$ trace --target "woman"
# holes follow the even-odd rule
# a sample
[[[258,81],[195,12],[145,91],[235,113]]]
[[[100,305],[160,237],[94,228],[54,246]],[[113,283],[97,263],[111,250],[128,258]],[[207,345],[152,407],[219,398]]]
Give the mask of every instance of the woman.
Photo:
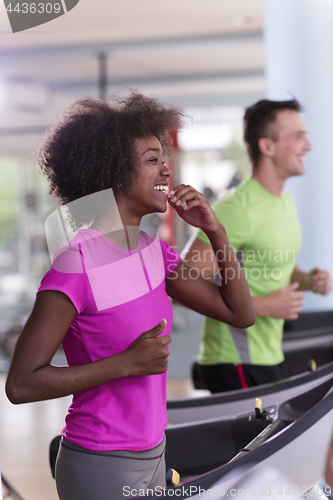
[[[15,404],[73,395],[73,402],[69,409],[56,468],[57,489],[61,500],[73,500],[123,498],[124,488],[150,489],[164,485],[164,431],[166,424],[166,374],[172,317],[172,311],[168,296],[200,313],[239,327],[247,327],[255,321],[253,306],[245,279],[229,244],[225,231],[204,196],[190,186],[180,185],[169,191],[168,183],[170,178],[168,132],[180,126],[180,114],[177,109],[164,106],[156,100],[134,93],[125,99],[110,98],[108,102],[86,98],[76,101],[50,130],[39,150],[39,162],[51,185],[50,192],[64,204],[70,203],[71,226],[79,229],[86,225],[65,248],[56,253],[51,269],[43,278],[32,313],[20,336],[8,376],[6,389],[9,399]],[[169,245],[139,230],[142,217],[150,213],[166,211],[168,204],[188,223],[205,231],[217,256],[222,277],[234,274],[235,279],[222,279],[222,288],[192,270]],[[62,367],[50,365],[53,356],[62,342],[69,366]],[[76,207],[76,199],[88,201]],[[89,197],[93,193],[100,193],[100,198]]]

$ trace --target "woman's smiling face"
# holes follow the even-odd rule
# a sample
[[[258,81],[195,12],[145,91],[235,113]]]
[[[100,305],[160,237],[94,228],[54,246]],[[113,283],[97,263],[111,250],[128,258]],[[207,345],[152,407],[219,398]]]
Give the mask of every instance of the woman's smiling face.
[[[133,177],[132,183],[127,191],[127,195],[119,200],[121,204],[126,201],[126,205],[132,214],[141,217],[147,214],[157,212],[165,212],[167,208],[167,202],[169,190],[168,183],[168,179],[172,174],[171,170],[164,162],[163,148],[159,140],[153,136],[141,137],[135,139],[135,148],[137,152],[137,162],[136,173]]]

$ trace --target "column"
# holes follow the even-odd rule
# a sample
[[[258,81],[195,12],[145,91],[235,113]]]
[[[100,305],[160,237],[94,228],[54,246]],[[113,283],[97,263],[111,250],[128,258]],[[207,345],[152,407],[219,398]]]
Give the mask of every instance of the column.
[[[303,117],[308,130],[313,149],[307,156],[305,166],[306,172],[305,176],[289,179],[286,184],[286,189],[294,198],[298,208],[302,229],[302,248],[299,256],[298,263],[302,270],[307,271],[317,266],[329,270],[333,278],[333,155],[332,151],[333,141],[333,2],[329,0],[265,0],[264,33],[266,56],[266,70],[267,98],[275,100],[286,100],[295,97],[304,107]],[[326,297],[307,292],[304,310],[321,310],[333,308],[333,293]]]

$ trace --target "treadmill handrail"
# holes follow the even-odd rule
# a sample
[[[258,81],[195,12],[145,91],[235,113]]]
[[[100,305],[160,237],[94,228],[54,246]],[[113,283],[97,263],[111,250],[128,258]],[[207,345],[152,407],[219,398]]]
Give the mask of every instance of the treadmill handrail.
[[[315,380],[323,376],[333,373],[333,362],[332,362],[318,368],[315,372],[304,373],[293,376],[277,382],[262,385],[239,390],[231,391],[225,393],[213,394],[207,396],[194,398],[184,398],[167,401],[167,409],[175,409],[206,406],[217,405],[230,402],[239,401],[246,399],[261,397],[267,394],[271,394],[285,390],[291,387],[296,387],[304,383]]]
[[[287,426],[283,432],[279,436],[277,440],[273,438],[268,441],[263,443],[260,447],[239,458],[237,462],[237,466],[242,468],[244,472],[250,469],[278,451],[295,439],[308,429],[315,424],[328,413],[333,410],[333,392],[331,392],[312,408],[303,415],[291,425]],[[183,483],[181,487],[186,487],[187,484],[205,490],[211,487],[235,467],[235,463],[231,462],[201,476],[194,480]],[[171,495],[164,493],[147,497],[132,497],[130,500],[137,498],[149,498],[149,500],[156,500],[160,498],[170,498]],[[177,495],[177,499],[181,500],[189,497],[185,493],[184,495]]]

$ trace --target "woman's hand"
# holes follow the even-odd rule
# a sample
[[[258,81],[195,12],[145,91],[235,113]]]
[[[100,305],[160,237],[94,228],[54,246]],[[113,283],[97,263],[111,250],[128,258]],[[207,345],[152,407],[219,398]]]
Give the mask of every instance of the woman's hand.
[[[151,375],[164,373],[167,369],[169,352],[167,345],[172,341],[171,337],[167,335],[159,336],[164,330],[167,323],[166,319],[163,319],[162,322],[150,330],[142,333],[129,347],[123,354],[124,358],[126,355],[126,364],[128,367],[128,375],[136,376],[137,375]]]
[[[182,185],[173,188],[170,192],[168,200],[169,204],[174,208],[182,219],[193,226],[202,229],[205,233],[214,232],[222,226],[205,197],[191,186],[182,184]]]

